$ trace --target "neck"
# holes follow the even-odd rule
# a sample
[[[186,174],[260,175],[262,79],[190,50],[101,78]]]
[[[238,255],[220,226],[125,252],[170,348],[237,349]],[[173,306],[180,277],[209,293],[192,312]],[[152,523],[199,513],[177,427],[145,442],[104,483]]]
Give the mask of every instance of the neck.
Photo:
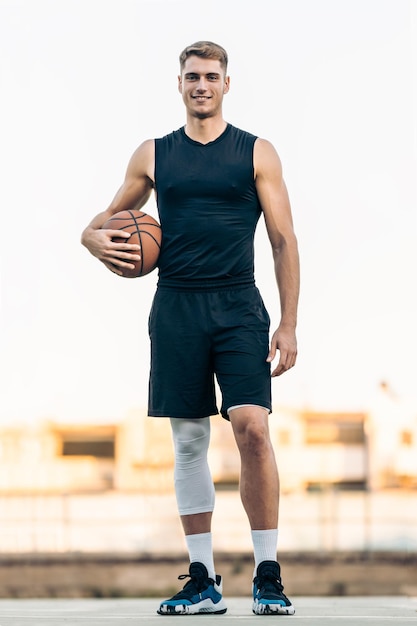
[[[192,117],[193,118],[187,118],[187,122],[185,127],[185,131],[188,136],[195,141],[205,144],[215,140],[223,133],[226,128],[227,124],[223,118],[210,118],[200,119]]]

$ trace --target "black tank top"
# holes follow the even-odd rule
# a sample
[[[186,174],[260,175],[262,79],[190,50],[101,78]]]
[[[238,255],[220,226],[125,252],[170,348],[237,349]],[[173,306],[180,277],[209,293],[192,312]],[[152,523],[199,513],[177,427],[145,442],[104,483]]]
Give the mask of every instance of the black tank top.
[[[254,283],[254,234],[261,210],[254,181],[253,150],[256,137],[228,124],[225,131],[213,142],[204,145],[189,138],[183,127],[155,141],[155,179],[157,203],[163,238],[159,263],[159,285],[190,288],[204,286],[228,286]]]

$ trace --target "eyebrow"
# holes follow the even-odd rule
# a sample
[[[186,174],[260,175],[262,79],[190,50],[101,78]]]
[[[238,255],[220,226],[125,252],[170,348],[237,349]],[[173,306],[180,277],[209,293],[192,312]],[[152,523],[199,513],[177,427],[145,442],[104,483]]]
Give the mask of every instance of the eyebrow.
[[[199,72],[187,72],[186,74],[185,72],[185,77],[197,76],[201,76]],[[205,74],[202,75],[209,76],[213,76],[220,77],[221,74],[217,72],[208,72]]]

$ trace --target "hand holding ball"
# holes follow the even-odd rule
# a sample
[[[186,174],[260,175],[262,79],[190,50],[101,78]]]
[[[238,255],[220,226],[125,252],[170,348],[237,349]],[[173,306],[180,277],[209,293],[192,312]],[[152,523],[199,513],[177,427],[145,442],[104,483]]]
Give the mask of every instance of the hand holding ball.
[[[128,209],[115,214],[102,226],[103,229],[122,230],[132,235],[127,239],[120,237],[112,237],[113,242],[137,244],[140,246],[140,260],[133,262],[135,268],[125,268],[117,267],[124,277],[128,278],[132,278],[144,276],[151,272],[156,268],[160,251],[162,235],[160,225],[154,218],[139,210],[135,209]]]

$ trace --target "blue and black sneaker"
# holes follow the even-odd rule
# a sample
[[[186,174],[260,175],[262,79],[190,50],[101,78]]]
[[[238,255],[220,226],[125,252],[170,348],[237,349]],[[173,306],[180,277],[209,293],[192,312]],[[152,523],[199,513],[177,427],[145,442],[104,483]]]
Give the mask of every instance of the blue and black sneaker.
[[[221,577],[217,575],[215,581],[208,576],[208,572],[204,564],[197,562],[192,562],[189,568],[189,574],[183,574],[178,577],[181,581],[186,578],[190,578],[182,590],[171,598],[162,602],[157,612],[159,615],[174,615],[205,614],[209,613],[214,614],[222,614],[226,613],[227,608],[222,597],[222,592]]]
[[[283,592],[284,588],[281,581],[279,564],[275,561],[263,561],[258,566],[255,577],[253,581],[253,605],[252,609],[254,614],[259,615],[293,615],[295,610],[290,601]]]

